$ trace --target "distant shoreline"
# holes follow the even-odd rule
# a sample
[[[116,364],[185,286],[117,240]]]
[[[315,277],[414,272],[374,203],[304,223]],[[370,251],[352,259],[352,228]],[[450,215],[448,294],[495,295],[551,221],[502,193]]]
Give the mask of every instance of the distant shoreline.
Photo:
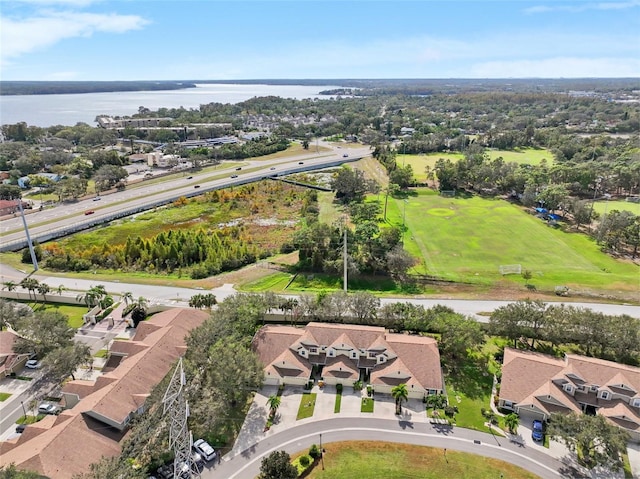
[[[61,82],[55,81],[0,81],[0,96],[35,95],[73,94],[96,93],[124,92],[133,91],[161,91],[185,89],[196,87],[195,83],[190,82],[152,81],[78,81],[80,82],[66,81]]]
[[[546,92],[567,93],[571,91],[634,91],[640,89],[640,78],[568,78],[564,79],[542,78],[498,79],[494,78],[482,79],[417,79],[255,79],[144,81],[0,81],[0,96],[70,94],[145,91],[165,91],[195,88],[200,84],[295,86],[332,86],[331,90],[320,91],[320,95],[345,95],[354,94],[356,90],[360,96],[381,93],[394,93],[414,95],[425,95],[441,93],[449,94],[463,92],[483,92],[499,90],[514,92]]]

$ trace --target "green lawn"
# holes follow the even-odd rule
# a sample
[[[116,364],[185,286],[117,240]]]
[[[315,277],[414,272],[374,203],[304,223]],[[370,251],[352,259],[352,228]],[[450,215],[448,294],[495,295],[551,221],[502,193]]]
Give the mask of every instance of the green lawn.
[[[334,413],[339,413],[341,409],[341,403],[342,393],[341,391],[337,391],[336,393],[334,409]]]
[[[405,218],[407,230],[404,235],[405,248],[421,262],[413,269],[416,273],[433,275],[451,280],[490,285],[503,280],[520,283],[524,289],[524,280],[518,275],[500,276],[499,265],[518,264],[533,273],[531,283],[539,289],[551,290],[558,285],[565,285],[572,289],[583,287],[628,291],[637,288],[638,267],[617,260],[601,252],[597,244],[584,234],[566,233],[561,230],[548,227],[545,223],[512,204],[501,199],[467,198],[446,198],[427,188],[419,188],[406,202],[399,198],[389,201],[387,221],[401,227]]]
[[[486,419],[482,416],[481,409],[489,409],[493,377],[481,364],[470,360],[462,365],[458,371],[448,374],[445,378],[449,405],[458,407],[458,412],[455,416],[455,422],[457,426],[485,432],[489,429],[484,425]]]
[[[13,394],[8,393],[0,392],[0,402],[2,402],[8,399]]]
[[[336,195],[332,192],[324,192],[318,191],[319,222],[331,225],[339,220],[344,213],[334,201]]]
[[[624,211],[628,211],[636,215],[640,215],[640,203],[635,203],[624,201],[609,201],[603,200],[595,202],[594,207],[595,211],[602,215],[606,212],[610,212],[613,210]]]
[[[305,393],[302,397],[298,411],[296,419],[297,420],[308,418],[313,416],[317,393]]]
[[[375,402],[373,398],[362,398],[361,407],[361,412],[369,413],[373,413],[374,409],[374,406]]]
[[[69,327],[76,329],[80,328],[83,324],[83,315],[88,312],[87,306],[55,303],[47,303],[45,304],[40,304],[34,308],[37,311],[43,310],[48,311],[57,311],[69,317],[68,322]]]
[[[431,479],[453,478],[458,479],[498,479],[502,476],[509,479],[536,479],[536,475],[508,463],[472,454],[468,454],[448,449],[445,456],[442,449],[401,444],[367,441],[351,441],[325,444],[324,470],[317,465],[307,478],[312,479],[338,479],[369,478],[400,479],[414,478]]]
[[[398,165],[411,165],[416,179],[419,183],[424,183],[426,179],[425,167],[433,168],[439,158],[455,161],[464,158],[464,154],[444,152],[439,153],[416,155],[408,155],[398,154],[396,160]],[[548,164],[552,164],[554,160],[552,154],[549,150],[528,148],[529,149],[503,150],[485,150],[490,159],[501,157],[507,162],[515,162],[519,164],[528,164],[539,165],[544,158]]]
[[[256,280],[237,286],[237,288],[243,291],[254,292],[271,291],[278,292],[282,292],[293,275],[289,273],[275,271],[274,273]]]

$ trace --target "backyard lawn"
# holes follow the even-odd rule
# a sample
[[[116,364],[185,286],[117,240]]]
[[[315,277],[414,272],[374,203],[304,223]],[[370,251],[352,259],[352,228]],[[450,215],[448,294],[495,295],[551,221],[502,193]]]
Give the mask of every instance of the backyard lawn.
[[[324,470],[317,465],[307,478],[314,479],[343,479],[366,478],[403,479],[409,478],[434,479],[448,478],[465,479],[495,479],[501,477],[512,479],[533,479],[537,476],[511,464],[477,455],[448,450],[445,457],[442,449],[391,443],[367,441],[354,441],[323,444],[326,451],[324,458]]]
[[[612,201],[602,200],[594,203],[594,210],[601,215],[605,214],[614,210],[623,211],[628,211],[636,215],[640,215],[640,203],[636,203],[624,201]]]
[[[420,188],[405,201],[399,198],[389,201],[387,217],[388,223],[402,226],[406,221],[405,248],[421,262],[413,269],[416,273],[434,275],[446,279],[470,283],[491,285],[504,279],[524,284],[520,275],[500,276],[499,265],[520,264],[523,270],[531,271],[533,276],[530,282],[539,289],[553,290],[556,285],[565,285],[572,289],[583,287],[627,291],[637,288],[638,266],[617,260],[601,252],[597,244],[586,235],[566,232],[547,226],[545,222],[523,211],[520,207],[499,199],[444,197],[427,188]]]

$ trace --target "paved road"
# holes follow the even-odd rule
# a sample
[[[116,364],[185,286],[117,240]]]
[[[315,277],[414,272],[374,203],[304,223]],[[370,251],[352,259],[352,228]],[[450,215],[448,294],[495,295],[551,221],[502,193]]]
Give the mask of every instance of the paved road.
[[[414,423],[395,420],[368,418],[341,418],[312,422],[295,426],[268,437],[241,453],[231,458],[225,458],[221,464],[214,465],[202,473],[203,479],[243,479],[256,477],[259,472],[261,459],[275,450],[285,450],[291,454],[308,449],[313,444],[319,444],[321,433],[323,445],[331,442],[355,440],[378,440],[443,448],[477,454],[509,462],[530,471],[545,479],[555,479],[563,477],[564,466],[561,462],[533,449],[526,449],[511,443],[506,439],[467,429],[445,427],[437,430],[427,423]]]
[[[162,181],[145,184],[103,196],[100,201],[86,200],[57,206],[53,208],[33,212],[26,217],[32,239],[36,239],[58,229],[68,228],[87,223],[94,223],[102,218],[106,220],[120,212],[136,209],[149,209],[162,202],[169,202],[183,196],[188,197],[200,195],[207,191],[257,181],[269,176],[321,169],[325,167],[359,159],[370,155],[370,148],[349,149],[348,157],[343,157],[345,149],[319,153],[311,152],[284,159],[259,161],[261,160],[246,161],[247,165],[239,172],[232,168],[197,173],[193,173],[191,180],[179,175]],[[26,239],[21,217],[16,217],[3,220],[0,226],[3,244],[9,245]],[[84,215],[88,210],[95,211],[90,215]],[[231,178],[232,174],[238,177]]]

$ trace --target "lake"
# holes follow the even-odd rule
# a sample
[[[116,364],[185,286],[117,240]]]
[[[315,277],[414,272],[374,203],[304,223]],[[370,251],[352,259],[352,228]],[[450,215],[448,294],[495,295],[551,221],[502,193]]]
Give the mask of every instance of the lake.
[[[199,108],[200,104],[217,103],[238,103],[255,97],[274,96],[299,99],[312,98],[331,98],[330,96],[318,95],[319,91],[340,88],[336,86],[263,85],[214,84],[198,84],[196,88],[180,90],[95,93],[77,94],[0,96],[0,124],[14,124],[20,122],[42,127],[57,125],[74,125],[79,122],[84,122],[95,127],[94,121],[97,115],[127,116],[138,112],[140,105],[155,111],[161,107],[171,108]]]

